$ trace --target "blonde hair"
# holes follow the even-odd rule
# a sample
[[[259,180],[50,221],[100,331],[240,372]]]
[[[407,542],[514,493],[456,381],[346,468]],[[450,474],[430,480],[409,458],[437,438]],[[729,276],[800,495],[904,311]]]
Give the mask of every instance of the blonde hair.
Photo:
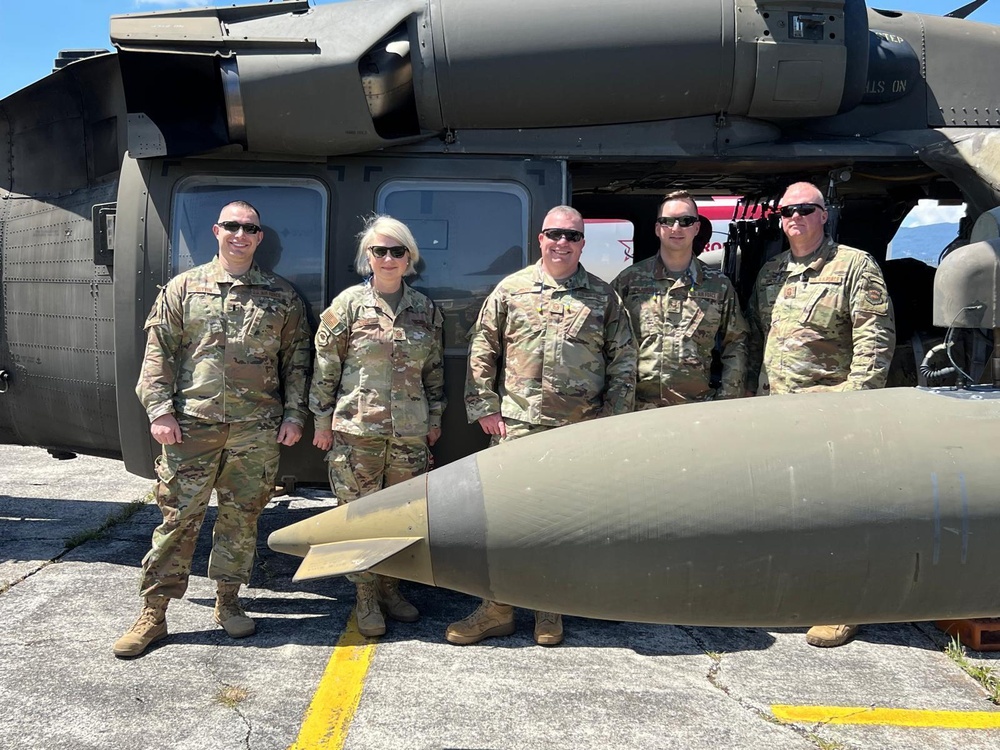
[[[387,215],[376,215],[367,218],[364,227],[358,235],[358,245],[354,264],[356,272],[362,276],[368,276],[373,273],[368,256],[367,250],[377,235],[388,237],[409,250],[408,259],[408,267],[403,275],[410,275],[416,273],[416,266],[420,258],[420,252],[413,234],[404,223]]]

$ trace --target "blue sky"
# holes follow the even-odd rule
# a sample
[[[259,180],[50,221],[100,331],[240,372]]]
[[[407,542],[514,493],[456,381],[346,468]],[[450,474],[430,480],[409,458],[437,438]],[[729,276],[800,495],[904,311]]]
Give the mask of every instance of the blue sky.
[[[0,0],[0,48],[4,59],[0,69],[0,99],[48,74],[58,51],[64,49],[103,48],[112,50],[108,37],[108,20],[111,15],[194,6],[243,4],[213,0],[33,0]],[[868,0],[870,6],[933,14],[943,14],[965,4],[966,0]],[[989,23],[1000,24],[1000,0],[992,0],[975,12],[969,19]],[[313,5],[337,0],[313,0]],[[615,0],[608,0],[612,8]]]

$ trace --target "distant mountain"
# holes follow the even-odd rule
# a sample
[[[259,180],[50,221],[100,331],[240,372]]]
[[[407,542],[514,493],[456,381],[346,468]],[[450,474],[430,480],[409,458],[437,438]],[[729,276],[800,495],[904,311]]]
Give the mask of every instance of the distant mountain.
[[[901,227],[890,244],[887,255],[887,259],[896,259],[910,257],[917,259],[936,267],[942,250],[956,238],[958,231],[958,223],[940,223],[913,227]]]

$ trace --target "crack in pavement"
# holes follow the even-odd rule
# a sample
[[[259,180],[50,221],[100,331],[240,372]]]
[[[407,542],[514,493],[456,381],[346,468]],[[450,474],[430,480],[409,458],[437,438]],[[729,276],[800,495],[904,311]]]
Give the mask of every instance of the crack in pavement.
[[[815,745],[822,750],[831,750],[835,748],[847,750],[851,747],[839,741],[829,741],[817,736],[814,731],[782,720],[751,702],[747,699],[734,695],[728,686],[723,683],[720,678],[725,652],[717,652],[708,648],[704,640],[700,638],[695,628],[684,626],[677,626],[682,629],[713,662],[705,676],[708,682],[741,708],[761,720],[769,724],[789,730],[803,739]],[[825,726],[825,721],[820,724]]]

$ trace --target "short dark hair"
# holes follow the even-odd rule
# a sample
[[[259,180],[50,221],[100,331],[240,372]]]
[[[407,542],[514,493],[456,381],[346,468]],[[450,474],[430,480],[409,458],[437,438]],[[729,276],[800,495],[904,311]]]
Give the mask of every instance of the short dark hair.
[[[263,225],[261,213],[257,208],[247,201],[243,200],[233,200],[224,205],[220,210],[220,216],[222,210],[230,206],[235,206],[253,211],[258,216],[258,224]]]
[[[695,215],[698,215],[698,206],[694,199],[688,191],[684,190],[676,190],[665,195],[661,201],[657,210],[657,218],[662,214],[662,209],[666,202],[680,200],[689,201],[693,206]]]

